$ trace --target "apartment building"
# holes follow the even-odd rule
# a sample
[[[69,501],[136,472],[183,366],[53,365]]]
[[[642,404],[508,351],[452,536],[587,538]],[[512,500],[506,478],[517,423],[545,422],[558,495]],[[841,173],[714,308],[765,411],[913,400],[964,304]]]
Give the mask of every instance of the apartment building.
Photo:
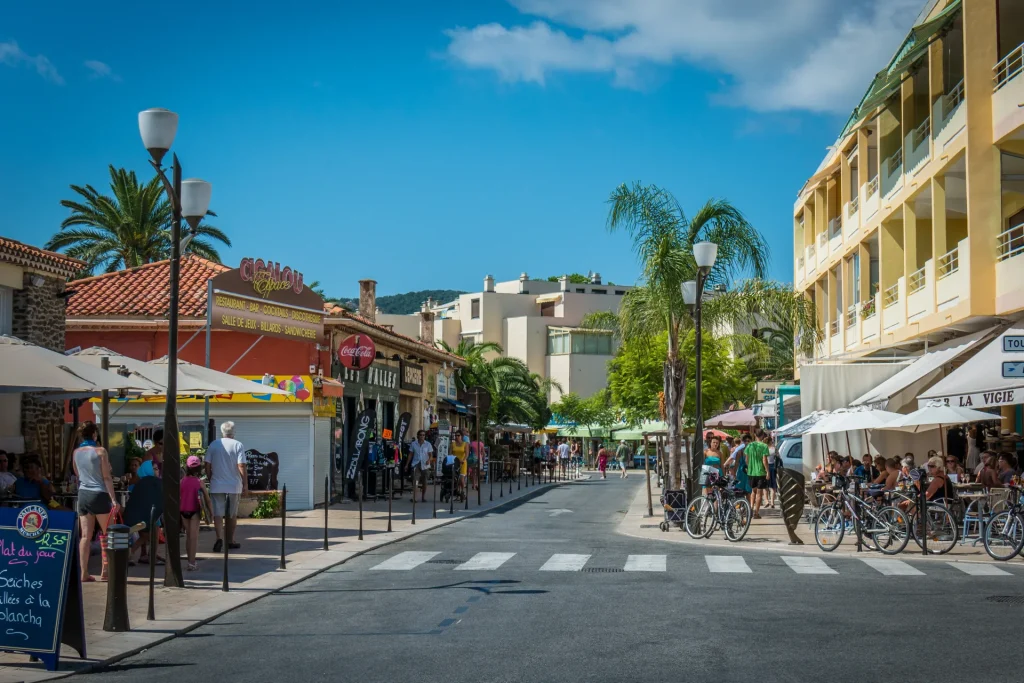
[[[454,348],[464,339],[474,343],[497,342],[508,356],[521,359],[535,374],[558,381],[563,391],[554,390],[550,400],[558,400],[562,393],[574,392],[584,397],[592,395],[607,385],[607,363],[615,354],[615,342],[610,331],[582,329],[581,322],[587,314],[597,311],[617,312],[623,297],[631,287],[603,283],[600,274],[594,273],[587,284],[572,283],[566,275],[554,282],[532,279],[524,271],[517,280],[498,282],[489,274],[484,278],[482,291],[460,295],[456,300],[444,303],[427,302],[419,317],[429,321],[420,327],[420,337],[427,335]],[[378,316],[378,321],[391,326],[397,331],[407,329],[415,319],[411,316]]]
[[[803,186],[794,205],[795,288],[815,304],[824,336],[812,360],[919,353],[926,346],[983,328],[1024,311],[1024,0],[930,0],[890,61],[882,67],[814,175]]]

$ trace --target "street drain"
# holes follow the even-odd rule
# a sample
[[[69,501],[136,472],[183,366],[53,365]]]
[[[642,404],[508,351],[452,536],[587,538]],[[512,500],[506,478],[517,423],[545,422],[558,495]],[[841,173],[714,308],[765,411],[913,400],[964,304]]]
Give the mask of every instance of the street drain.
[[[987,596],[986,601],[1005,604],[1024,605],[1024,595],[1015,595],[1013,596]]]
[[[661,526],[658,524],[642,524],[641,523],[640,528],[645,529],[655,528],[659,528]]]
[[[585,567],[580,571],[590,573],[621,573],[625,570],[621,568],[599,567]]]
[[[461,560],[449,559],[440,559],[438,560],[428,560],[427,563],[430,564],[455,565],[462,564],[466,561]]]

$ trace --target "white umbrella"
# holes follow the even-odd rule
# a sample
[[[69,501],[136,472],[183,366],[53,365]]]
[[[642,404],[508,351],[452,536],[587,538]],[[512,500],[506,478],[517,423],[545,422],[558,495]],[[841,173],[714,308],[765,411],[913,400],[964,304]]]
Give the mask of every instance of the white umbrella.
[[[901,417],[899,414],[881,410],[868,408],[852,408],[848,409],[837,409],[809,429],[806,434],[821,434],[825,444],[825,450],[828,451],[827,434],[845,432],[849,455],[853,455],[849,435],[849,431],[864,431],[865,442],[868,443],[867,430],[879,428],[890,423],[895,419]]]
[[[167,368],[122,355],[102,347],[91,347],[77,352],[74,356],[87,364],[99,367],[102,358],[107,356],[111,368],[126,373],[131,377],[148,381],[153,388],[142,393],[151,396],[166,395]],[[220,386],[212,386],[208,383],[199,383],[183,374],[179,364],[177,380],[177,395],[194,395],[203,396],[227,393]]]
[[[53,392],[65,394],[98,394],[102,391],[129,391],[144,388],[141,383],[105,370],[84,362],[73,356],[68,356],[21,340],[13,336],[0,335],[0,393],[25,392]]]
[[[276,387],[211,369],[178,359],[178,372],[179,378],[186,377],[190,385],[197,386],[202,385],[221,388],[216,394],[244,394],[275,395],[292,396],[291,392]],[[166,379],[168,359],[164,357],[150,362],[146,365],[159,367]]]
[[[959,424],[1003,419],[1002,416],[971,409],[947,405],[942,401],[929,401],[925,406],[911,413],[889,423],[882,428],[916,433],[935,429],[939,429],[940,453],[944,448],[942,434],[942,425],[955,425]]]

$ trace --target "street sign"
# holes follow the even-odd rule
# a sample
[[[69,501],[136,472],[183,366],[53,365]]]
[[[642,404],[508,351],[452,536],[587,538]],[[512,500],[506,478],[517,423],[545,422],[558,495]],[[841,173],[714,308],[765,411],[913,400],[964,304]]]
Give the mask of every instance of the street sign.
[[[1003,338],[1003,352],[1020,352],[1024,353],[1024,335],[1005,335]]]
[[[1004,361],[1002,364],[1002,376],[1005,378],[1024,378],[1024,361]]]

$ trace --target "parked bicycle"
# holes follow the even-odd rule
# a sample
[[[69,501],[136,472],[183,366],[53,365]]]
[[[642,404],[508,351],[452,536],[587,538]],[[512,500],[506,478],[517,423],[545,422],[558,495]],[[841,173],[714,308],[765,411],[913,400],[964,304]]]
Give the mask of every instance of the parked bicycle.
[[[833,474],[832,484],[835,501],[820,510],[816,518],[814,528],[816,544],[824,551],[831,552],[840,545],[847,530],[852,530],[869,550],[878,550],[884,554],[894,555],[902,551],[909,541],[909,515],[894,506],[886,505],[880,507],[873,501],[866,500],[848,490],[849,478]]]
[[[1007,509],[994,515],[985,528],[984,537],[984,546],[987,553],[994,559],[1004,561],[1011,559],[1020,553],[1024,547],[1024,504],[1022,504],[1021,489],[1015,486],[1010,486],[1015,499]]]
[[[927,537],[927,550],[929,554],[941,555],[947,553],[955,547],[959,537],[959,523],[950,508],[955,502],[944,498],[927,502],[925,521],[919,513],[919,492],[912,485],[904,489],[898,489],[891,492],[890,503],[905,511],[909,516],[910,532],[918,547],[923,548],[922,538]]]
[[[721,528],[728,541],[738,542],[744,537],[749,529],[752,517],[752,512],[748,501],[732,489],[733,479],[719,475],[716,470],[702,474],[701,485],[709,490],[708,494],[695,498],[687,507],[684,526],[688,534],[695,539],[709,538],[717,528]]]

